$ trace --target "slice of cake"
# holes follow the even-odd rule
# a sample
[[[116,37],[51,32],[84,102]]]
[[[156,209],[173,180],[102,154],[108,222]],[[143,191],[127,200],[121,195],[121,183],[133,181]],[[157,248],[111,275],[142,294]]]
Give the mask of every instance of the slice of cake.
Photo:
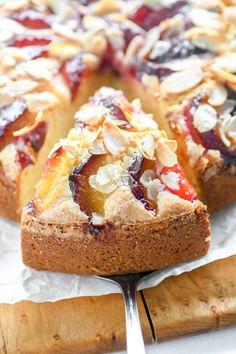
[[[82,274],[113,274],[149,271],[189,260],[205,255],[209,246],[209,222],[206,208],[196,197],[196,192],[190,184],[177,160],[175,151],[177,146],[175,140],[169,140],[164,132],[159,130],[151,115],[144,114],[137,99],[130,104],[121,92],[108,88],[101,88],[76,114],[75,127],[70,131],[68,137],[60,141],[54,148],[45,164],[41,180],[37,186],[36,194],[24,209],[22,220],[22,251],[24,264],[37,269]]]
[[[172,135],[178,142],[179,154],[180,160],[197,191],[199,198],[207,204],[210,210],[214,210],[222,207],[236,200],[236,81],[235,68],[236,54],[228,54],[217,58],[211,63],[210,68],[211,75],[202,84],[183,100],[182,104],[173,106],[167,114],[167,118]]]
[[[19,219],[22,207],[33,195],[34,187],[40,176],[42,165],[51,149],[58,139],[66,136],[69,130],[73,125],[74,115],[79,106],[86,101],[96,88],[100,87],[99,74],[94,74],[100,63],[106,48],[106,42],[102,29],[99,33],[86,28],[81,23],[82,13],[79,3],[70,2],[62,8],[54,2],[17,2],[13,4],[3,1],[0,6],[0,29],[1,33],[0,44],[0,214],[15,219]],[[86,18],[83,13],[84,22]]]

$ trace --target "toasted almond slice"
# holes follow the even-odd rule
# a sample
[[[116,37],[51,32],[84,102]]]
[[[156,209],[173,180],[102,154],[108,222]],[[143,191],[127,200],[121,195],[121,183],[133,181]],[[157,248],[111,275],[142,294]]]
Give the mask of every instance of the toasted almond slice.
[[[144,58],[148,56],[148,55],[151,51],[154,46],[159,39],[160,37],[160,28],[158,27],[154,27],[147,32],[146,40],[145,40],[143,48],[141,49],[139,53],[139,57]]]
[[[28,133],[33,129],[36,127],[39,122],[43,121],[43,116],[42,112],[40,112],[36,115],[34,123],[32,125],[28,125],[17,131],[13,132],[13,136],[16,137],[24,135]]]
[[[156,150],[157,156],[161,164],[162,164],[167,167],[169,167],[174,166],[177,162],[177,156],[176,154],[170,146],[166,143],[166,139],[159,139],[158,143],[157,141],[157,146]]]
[[[48,92],[44,91],[46,92],[27,94],[24,97],[28,108],[30,112],[40,112],[51,108],[54,107],[59,104],[59,99],[52,93]]]
[[[50,81],[55,73],[58,72],[59,67],[59,63],[54,59],[44,58],[39,58],[23,63],[21,67],[25,73],[36,79]]]
[[[57,35],[58,35],[63,38],[67,38],[66,39],[78,42],[79,41],[79,37],[78,33],[77,33],[73,31],[67,26],[62,24],[56,23],[55,22],[52,26],[52,31]]]
[[[19,96],[30,92],[35,90],[39,85],[39,83],[35,81],[26,79],[21,79],[23,80],[13,81],[9,81],[5,87],[5,90],[13,97]]]
[[[114,12],[116,12],[120,10],[120,3],[115,0],[98,0],[91,8],[92,12],[98,15],[103,15],[108,14]]]
[[[162,182],[169,188],[174,190],[178,190],[180,189],[179,184],[179,177],[177,173],[173,172],[167,172],[169,173],[162,174],[161,177],[160,176]]]
[[[132,63],[132,62],[137,54],[142,45],[144,40],[142,36],[138,35],[134,37],[129,44],[124,56],[124,62],[127,64]]]
[[[5,91],[7,90],[0,90],[0,109],[5,106],[10,104],[11,102],[12,104],[13,98],[13,97],[9,95],[9,93]]]
[[[141,80],[144,86],[146,86],[146,87],[150,93],[154,93],[154,94],[159,92],[160,88],[160,86],[159,81],[157,76],[153,75],[149,75],[145,73],[142,76]]]
[[[203,80],[204,76],[203,72],[198,68],[193,68],[179,72],[171,74],[168,78],[163,81],[161,85],[161,90],[165,93],[171,93],[176,94],[184,92],[189,90],[193,88],[197,85]]]
[[[222,85],[218,84],[215,84],[211,89],[210,93],[208,97],[208,103],[211,105],[216,106],[220,106],[224,104],[227,98],[227,92],[226,88]]]
[[[99,65],[100,62],[98,57],[95,55],[91,53],[85,53],[83,57],[83,60],[85,64],[88,68],[92,70],[96,69]]]
[[[82,21],[83,27],[87,30],[93,29],[95,28],[98,30],[105,30],[108,26],[107,22],[103,19],[100,17],[88,14],[84,16]]]
[[[196,47],[214,52],[221,50],[224,46],[225,45],[225,41],[224,37],[222,33],[213,29],[199,28],[194,28],[190,29],[185,35],[187,38],[191,40]]]
[[[86,105],[85,103],[75,115],[75,119],[88,124],[94,124],[96,125],[100,123],[105,116],[105,115],[109,113],[108,109],[102,106],[98,106],[94,104],[90,103],[87,103]]]
[[[107,42],[105,38],[101,35],[95,35],[91,40],[90,47],[90,51],[97,56],[101,57],[105,52],[107,47]]]
[[[212,69],[219,79],[221,81],[224,83],[227,83],[232,89],[236,90],[236,75],[233,74],[228,72],[227,71],[213,66]]]
[[[103,135],[104,143],[107,149],[110,153],[114,155],[118,155],[123,151],[129,146],[128,141],[125,136],[121,129],[116,126],[112,121],[105,121],[103,125],[103,131],[102,129]]]
[[[152,135],[153,134],[149,134],[142,138],[142,153],[146,158],[151,160],[155,158],[154,156],[155,148],[155,144],[154,139]]]
[[[200,133],[206,132],[212,129],[216,126],[217,122],[217,112],[213,107],[208,104],[201,104],[196,110],[194,114],[194,118],[193,121],[194,125]]]
[[[66,60],[68,60],[74,58],[76,54],[77,54],[82,51],[82,47],[81,45],[77,43],[67,42],[60,42],[52,41],[48,46],[48,53],[50,57],[57,58],[63,61]]]
[[[152,61],[153,60],[167,53],[169,50],[171,46],[171,43],[168,41],[166,41],[160,40],[156,42],[151,51],[149,55],[149,57]]]
[[[198,27],[205,27],[214,29],[218,30],[222,30],[224,27],[224,22],[223,22],[221,17],[218,13],[201,8],[193,8],[189,13],[189,17],[193,24]]]

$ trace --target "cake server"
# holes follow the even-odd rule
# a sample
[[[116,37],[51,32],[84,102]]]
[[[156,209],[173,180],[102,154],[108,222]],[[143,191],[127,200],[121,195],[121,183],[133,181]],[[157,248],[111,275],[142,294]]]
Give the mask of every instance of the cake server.
[[[145,347],[141,328],[138,311],[136,294],[138,283],[149,273],[140,273],[138,274],[118,275],[105,277],[101,276],[95,276],[95,277],[112,283],[118,286],[122,291],[123,296],[125,305],[126,329],[127,354],[145,354]]]

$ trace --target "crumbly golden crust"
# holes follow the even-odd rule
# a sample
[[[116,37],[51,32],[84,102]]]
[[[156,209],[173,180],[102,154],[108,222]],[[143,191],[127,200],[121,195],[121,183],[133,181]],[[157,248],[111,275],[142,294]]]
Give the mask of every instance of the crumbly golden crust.
[[[142,272],[165,267],[197,258],[206,254],[209,246],[209,224],[207,211],[203,205],[199,204],[194,211],[187,213],[153,222],[126,224],[107,224],[105,228],[99,232],[85,224],[58,225],[41,222],[29,213],[23,214],[22,237],[21,241],[23,260],[26,265],[41,270],[46,270],[69,273],[92,275],[108,275],[122,273]]]
[[[5,175],[0,166],[0,204],[1,216],[9,218],[13,220],[19,221],[20,220],[19,207],[18,186],[18,185],[17,181],[12,181],[7,177]]]

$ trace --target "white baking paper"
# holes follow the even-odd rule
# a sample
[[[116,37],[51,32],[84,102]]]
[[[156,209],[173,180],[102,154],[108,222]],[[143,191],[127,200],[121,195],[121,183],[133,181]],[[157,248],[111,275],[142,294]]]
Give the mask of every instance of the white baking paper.
[[[119,288],[112,284],[94,277],[89,277],[47,272],[40,272],[26,267],[22,264],[20,249],[19,224],[8,221],[0,218],[0,302],[11,304],[23,300],[31,300],[36,302],[53,301],[81,296],[93,296],[119,292]],[[194,269],[218,259],[225,258],[236,253],[236,204],[223,210],[215,214],[212,218],[212,244],[208,255],[197,260],[155,272],[145,278],[141,283],[139,289],[155,286],[167,277],[173,275],[178,275],[184,272]]]

